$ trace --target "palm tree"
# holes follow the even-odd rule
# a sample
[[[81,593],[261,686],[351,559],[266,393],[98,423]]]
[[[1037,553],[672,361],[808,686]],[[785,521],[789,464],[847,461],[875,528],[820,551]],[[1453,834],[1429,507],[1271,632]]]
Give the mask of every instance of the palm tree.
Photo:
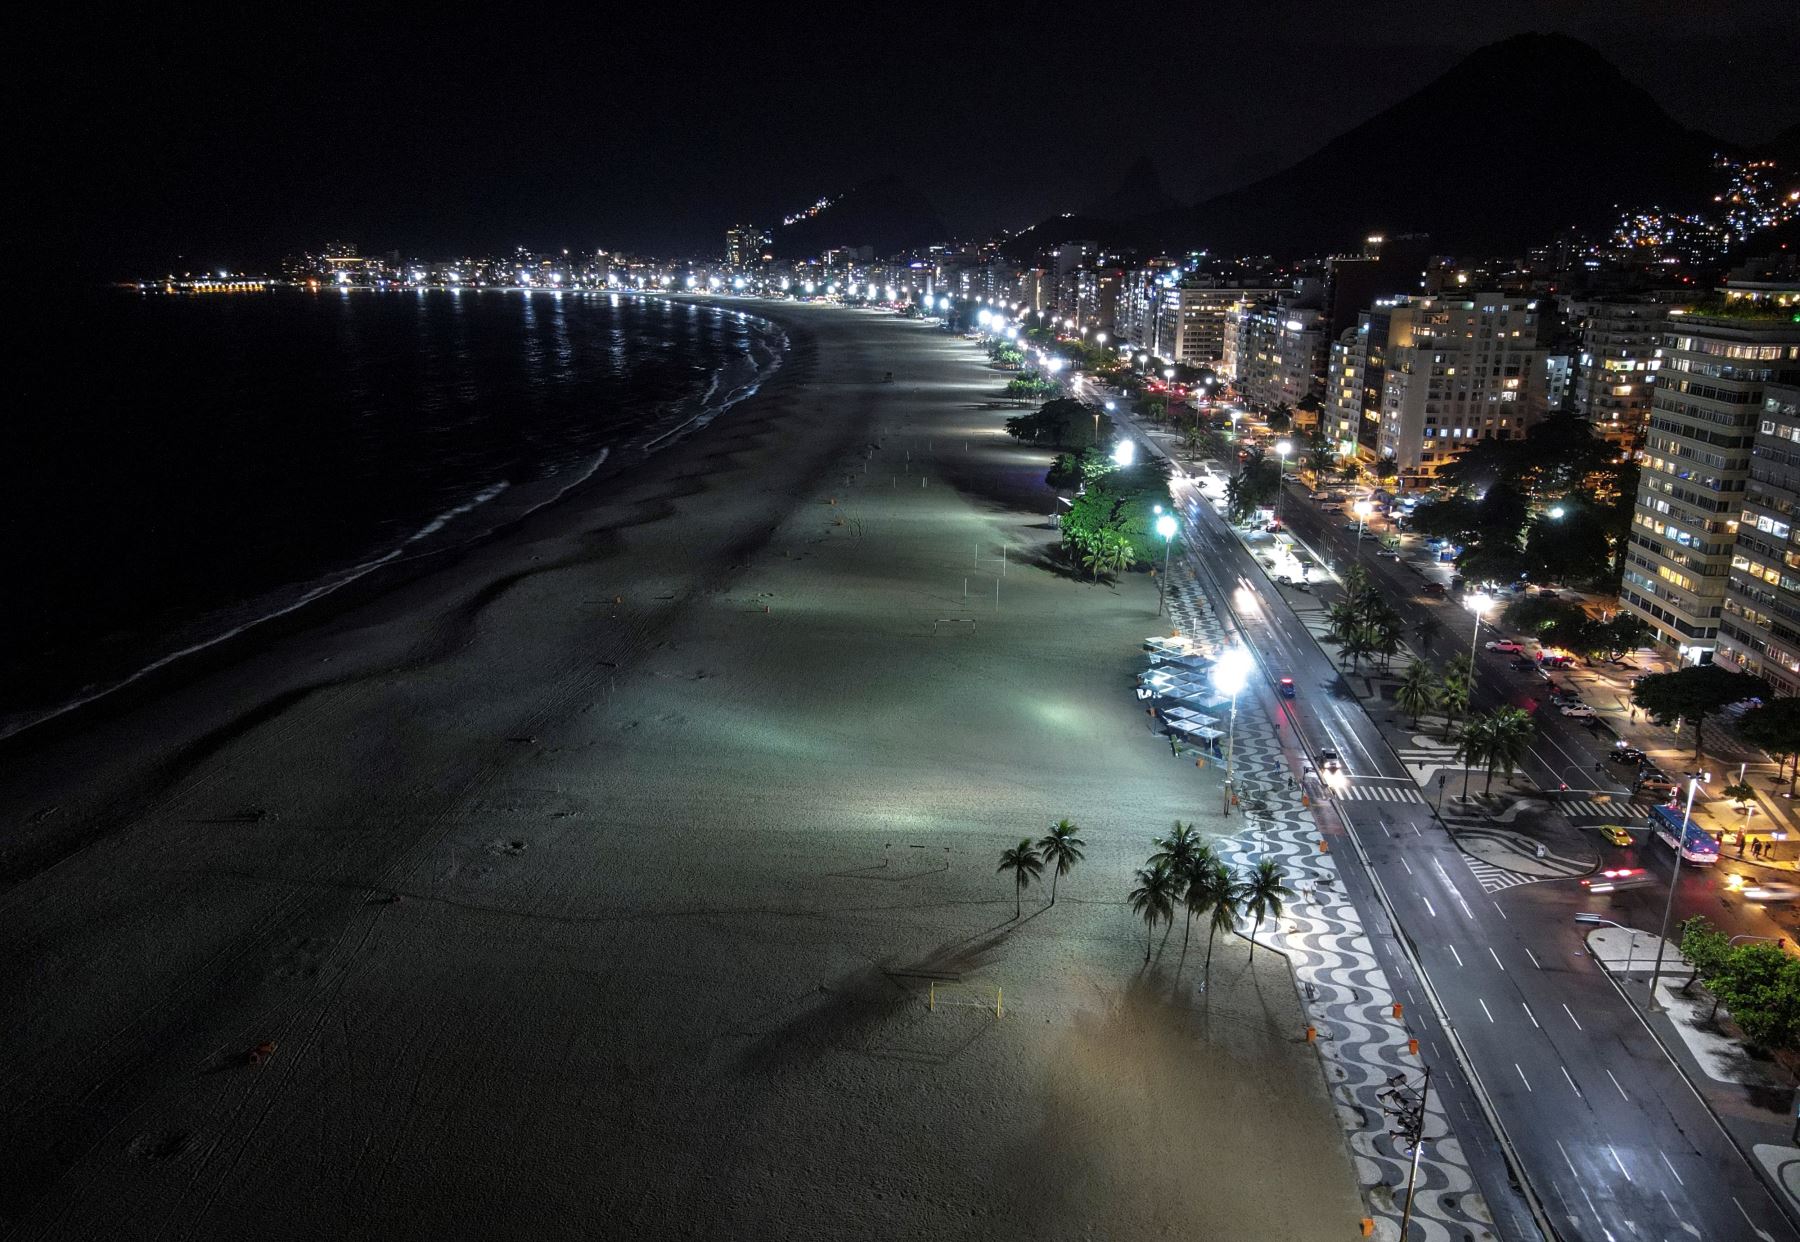
[[[1410,666],[1396,692],[1396,704],[1413,717],[1411,728],[1418,729],[1420,715],[1435,704],[1438,679],[1434,671],[1420,659]]]
[[[1467,707],[1469,702],[1470,686],[1467,675],[1460,663],[1445,670],[1439,679],[1435,696],[1437,705],[1445,712],[1445,739],[1449,737],[1452,723]]]
[[[1147,929],[1145,961],[1149,961],[1152,947],[1151,940],[1156,923],[1167,920],[1172,921],[1174,903],[1182,896],[1183,882],[1165,863],[1157,863],[1152,867],[1139,869],[1135,874],[1137,885],[1128,896],[1131,909],[1145,921]]]
[[[1240,905],[1243,894],[1241,885],[1222,861],[1216,861],[1196,878],[1205,890],[1204,900],[1206,909],[1210,911],[1209,930],[1205,963],[1205,978],[1210,979],[1210,962],[1215,936],[1220,931],[1235,932],[1241,913]]]
[[[1084,841],[1076,835],[1077,826],[1065,817],[1051,827],[1046,835],[1039,840],[1037,847],[1043,862],[1054,865],[1050,905],[1055,905],[1057,882],[1061,875],[1066,874],[1084,857],[1083,851]]]
[[[1527,712],[1506,706],[1491,714],[1491,736],[1485,760],[1487,779],[1484,788],[1484,797],[1490,791],[1492,778],[1497,767],[1510,778],[1529,750],[1535,724]]]
[[[1463,796],[1466,801],[1469,773],[1472,768],[1486,765],[1494,752],[1496,728],[1493,715],[1473,717],[1465,723],[1454,756],[1455,760],[1464,766]]]
[[[1251,961],[1256,947],[1255,934],[1266,915],[1280,918],[1284,910],[1283,899],[1292,896],[1292,891],[1283,884],[1283,873],[1272,859],[1260,860],[1242,883],[1242,895],[1246,912],[1253,918]]]
[[[1185,959],[1194,918],[1208,914],[1214,899],[1208,878],[1222,864],[1211,845],[1200,844],[1192,852],[1182,873],[1186,881],[1184,900],[1185,921],[1182,954]]]
[[[1033,880],[1038,878],[1041,873],[1043,862],[1029,838],[1021,840],[1018,846],[1003,851],[997,873],[1012,871],[1015,881],[1015,919],[1019,918],[1022,911],[1022,890]]]
[[[1147,860],[1150,865],[1165,864],[1179,877],[1189,874],[1196,850],[1203,847],[1193,824],[1175,820],[1172,831],[1165,837],[1152,840],[1157,849]]]

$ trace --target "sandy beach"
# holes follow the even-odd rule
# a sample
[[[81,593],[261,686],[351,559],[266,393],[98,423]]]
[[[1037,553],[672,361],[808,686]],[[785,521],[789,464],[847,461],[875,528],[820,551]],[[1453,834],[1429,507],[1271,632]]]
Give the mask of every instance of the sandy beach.
[[[769,308],[795,346],[769,387],[686,443],[419,577],[290,631],[85,725],[0,751],[1,933],[0,1233],[13,1238],[1347,1238],[1362,1214],[1349,1160],[1282,958],[1220,940],[1207,993],[1196,990],[1204,932],[1180,960],[1181,927],[1147,967],[1143,927],[1123,904],[1133,870],[1177,817],[1220,832],[1217,783],[1151,736],[1130,688],[1157,606],[1146,574],[1113,586],[1068,580],[1049,564],[1047,457],[1003,437],[1002,377],[966,342],[890,316],[821,307]],[[1048,896],[1030,889],[1019,921],[998,852],[1066,816],[1081,825],[1088,858]]]

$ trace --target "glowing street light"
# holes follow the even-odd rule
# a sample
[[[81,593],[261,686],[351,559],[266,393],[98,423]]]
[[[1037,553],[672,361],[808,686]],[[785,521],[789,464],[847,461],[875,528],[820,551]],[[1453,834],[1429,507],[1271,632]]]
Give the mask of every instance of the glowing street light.
[[[1565,516],[1566,512],[1565,508],[1560,505],[1552,506],[1548,511],[1548,516],[1554,520],[1560,520]]]
[[[1227,770],[1223,786],[1222,814],[1229,814],[1234,799],[1233,766],[1237,697],[1246,684],[1253,660],[1248,651],[1239,645],[1227,648],[1212,668],[1212,678],[1216,690],[1230,698],[1231,706],[1226,755]]]
[[[1177,521],[1172,514],[1161,511],[1161,506],[1157,506],[1159,514],[1155,524],[1156,532],[1165,539],[1165,564],[1163,576],[1159,584],[1159,616],[1163,614],[1166,603],[1166,594],[1173,538],[1177,530]]]
[[[1115,464],[1122,468],[1130,467],[1134,463],[1136,451],[1135,441],[1129,438],[1123,438],[1115,446],[1111,455]]]
[[[1278,478],[1278,487],[1275,506],[1275,516],[1279,519],[1281,508],[1282,493],[1285,486],[1285,467],[1287,459],[1293,451],[1293,446],[1289,440],[1281,440],[1275,446],[1279,461]]]
[[[1353,509],[1358,518],[1356,553],[1356,559],[1360,562],[1361,548],[1366,518],[1373,510],[1373,504],[1365,498],[1354,502]]]

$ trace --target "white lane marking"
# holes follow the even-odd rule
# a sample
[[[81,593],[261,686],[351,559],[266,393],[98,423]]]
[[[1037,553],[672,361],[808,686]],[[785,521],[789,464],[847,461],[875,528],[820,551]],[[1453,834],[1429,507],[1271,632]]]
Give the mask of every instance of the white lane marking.
[[[1506,969],[1496,953],[1490,945],[1489,952],[1498,967],[1504,972]]]
[[[1533,1024],[1534,1028],[1541,1029],[1541,1025],[1535,1017],[1527,1003],[1521,1001],[1522,1007]]]
[[[1560,1139],[1555,1141],[1571,1172],[1577,1179],[1578,1186],[1580,1182],[1579,1175]]]
[[[1455,959],[1459,968],[1463,967],[1463,963],[1461,958],[1454,945],[1447,946]]]
[[[1414,874],[1407,860],[1403,856],[1402,860],[1403,866],[1407,871],[1409,875]]]
[[[1567,1082],[1578,1097],[1582,1094],[1567,1071],[1566,1067],[1560,1067]]]
[[[1741,1203],[1736,1197],[1732,1196],[1735,1205],[1758,1238],[1765,1242],[1775,1242],[1774,1238],[1767,1232],[1755,1226],[1753,1221]]]
[[[1491,1024],[1494,1022],[1491,1012],[1485,1004],[1485,1000],[1478,997],[1478,1002]]]
[[[1534,953],[1528,947],[1525,950],[1528,956],[1532,960],[1534,967],[1540,970],[1542,969],[1541,962],[1536,958]]]
[[[1529,1082],[1524,1074],[1522,1068],[1515,1062],[1515,1069],[1529,1092],[1533,1091]]]
[[[1459,890],[1452,886],[1452,894],[1464,911],[1465,915],[1470,921],[1474,921],[1474,917],[1472,911],[1463,897]]]
[[[1430,902],[1428,898],[1420,897],[1432,917],[1436,917],[1436,913],[1435,909]]]
[[[1497,900],[1493,900],[1493,904],[1503,919],[1507,919],[1509,922],[1509,917],[1504,910],[1499,904]]]
[[[1629,1100],[1629,1097],[1609,1068],[1606,1073],[1612,1081],[1615,1087],[1624,1099]]]
[[[1393,835],[1384,819],[1381,824],[1384,834],[1391,838]]]
[[[1659,1154],[1668,1168],[1679,1184],[1684,1186],[1685,1184],[1678,1171],[1669,1159],[1666,1153],[1659,1151]]]
[[[1619,1156],[1615,1148],[1609,1144],[1608,1149],[1618,1167],[1628,1182],[1633,1182],[1631,1176]]]
[[[1563,1006],[1566,1012],[1578,1030],[1582,1030],[1581,1025],[1565,1002]]]

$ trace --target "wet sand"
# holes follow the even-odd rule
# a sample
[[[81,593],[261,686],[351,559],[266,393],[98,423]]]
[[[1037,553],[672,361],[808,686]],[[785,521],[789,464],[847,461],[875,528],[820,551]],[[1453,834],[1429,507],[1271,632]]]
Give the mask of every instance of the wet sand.
[[[1152,837],[1178,816],[1217,831],[1217,785],[1152,739],[1129,689],[1143,637],[1156,630],[1154,585],[1138,574],[1116,587],[1069,581],[1047,565],[1048,457],[1005,440],[998,376],[970,346],[924,326],[867,313],[789,306],[795,353],[766,391],[624,483],[570,501],[446,566],[57,739],[8,751],[0,804],[15,881],[0,897],[5,1043],[0,1052],[0,1222],[19,1238],[617,1237],[1334,1238],[1353,1236],[1360,1210],[1349,1161],[1281,958],[1220,941],[1207,994],[1195,993],[1202,939],[1179,961],[1180,927],[1150,967],[1124,895]],[[1089,853],[1046,910],[1034,888],[1018,922],[998,851],[1066,815],[1081,824]]]

